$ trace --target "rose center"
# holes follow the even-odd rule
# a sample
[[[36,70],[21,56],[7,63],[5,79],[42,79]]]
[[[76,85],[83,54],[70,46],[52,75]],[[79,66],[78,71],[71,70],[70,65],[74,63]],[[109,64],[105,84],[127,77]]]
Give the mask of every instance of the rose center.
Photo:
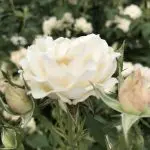
[[[63,64],[68,65],[71,61],[71,59],[66,57],[64,57],[58,60],[57,61],[58,64]]]

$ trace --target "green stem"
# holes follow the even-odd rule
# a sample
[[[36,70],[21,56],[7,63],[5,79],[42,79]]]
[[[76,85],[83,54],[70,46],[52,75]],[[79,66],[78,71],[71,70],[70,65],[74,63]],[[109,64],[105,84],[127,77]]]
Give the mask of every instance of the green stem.
[[[68,120],[68,125],[67,123],[68,131],[68,142],[71,147],[71,150],[75,150],[74,145],[74,137],[73,124],[74,126],[72,118],[70,115],[71,115],[69,111],[67,114]]]
[[[148,8],[148,4],[147,0],[144,0],[144,6],[146,10]]]
[[[9,0],[11,7],[13,12],[15,12],[15,8],[13,0]]]
[[[143,119],[141,119],[141,121],[146,127],[150,128],[150,124],[148,123]]]

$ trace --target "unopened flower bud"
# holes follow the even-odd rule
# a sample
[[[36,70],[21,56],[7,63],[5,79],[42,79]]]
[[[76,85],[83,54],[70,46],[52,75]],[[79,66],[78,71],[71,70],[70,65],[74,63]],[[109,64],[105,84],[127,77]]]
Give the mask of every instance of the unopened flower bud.
[[[150,98],[150,91],[146,85],[144,81],[145,80],[143,76],[142,77],[141,72],[140,70],[136,70],[134,73],[126,78],[119,91],[119,100],[121,104],[124,111],[128,113],[139,114],[145,111],[145,110],[148,106],[148,105]]]
[[[18,114],[24,114],[28,112],[32,109],[32,103],[29,99],[25,91],[26,90],[22,90],[24,89],[14,87],[9,84],[8,84],[6,88],[4,93],[5,95],[6,101],[12,111]]]

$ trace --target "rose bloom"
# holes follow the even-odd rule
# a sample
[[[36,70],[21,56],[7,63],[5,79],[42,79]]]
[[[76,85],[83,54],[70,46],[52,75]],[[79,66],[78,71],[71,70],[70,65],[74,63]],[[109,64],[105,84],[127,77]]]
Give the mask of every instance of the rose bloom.
[[[146,80],[146,79],[142,74],[140,69],[139,69],[134,72],[134,73],[127,77],[121,86],[120,90],[119,91],[119,100],[125,112],[136,114],[139,114],[145,111],[149,104],[150,100],[150,91],[147,85]]]
[[[24,78],[31,89],[32,96],[36,99],[42,98],[46,96],[57,96],[61,98],[61,102],[66,102],[70,104],[76,104],[87,99],[91,95],[95,95],[92,84],[90,83],[102,85],[106,92],[110,92],[111,90],[117,82],[116,78],[113,78],[112,76],[116,70],[117,64],[116,59],[120,54],[113,51],[112,47],[109,47],[105,40],[101,39],[98,35],[91,34],[89,35],[80,37],[75,39],[59,38],[54,40],[50,37],[43,37],[36,39],[34,44],[29,47],[27,53],[26,57],[20,63],[23,69],[23,74]]]
[[[130,16],[132,19],[136,19],[140,17],[141,17],[142,13],[142,12],[139,6],[133,4],[131,5],[126,7],[124,10],[123,14],[126,15]]]

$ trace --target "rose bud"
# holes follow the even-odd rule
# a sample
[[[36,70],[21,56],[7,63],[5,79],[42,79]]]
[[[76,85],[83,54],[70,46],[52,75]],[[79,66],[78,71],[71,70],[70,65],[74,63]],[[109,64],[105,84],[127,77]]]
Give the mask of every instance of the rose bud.
[[[145,111],[145,110],[148,106],[148,105],[150,98],[150,91],[146,85],[145,80],[145,79],[142,75],[140,70],[136,70],[135,72],[126,78],[119,91],[119,100],[121,104],[124,111],[128,113],[139,114]]]
[[[12,111],[16,113],[22,115],[20,114],[24,114],[28,112],[32,109],[32,100],[31,102],[27,95],[25,91],[26,90],[24,90],[20,88],[15,87],[9,84],[7,84],[6,87],[4,94],[5,94],[6,101]]]

